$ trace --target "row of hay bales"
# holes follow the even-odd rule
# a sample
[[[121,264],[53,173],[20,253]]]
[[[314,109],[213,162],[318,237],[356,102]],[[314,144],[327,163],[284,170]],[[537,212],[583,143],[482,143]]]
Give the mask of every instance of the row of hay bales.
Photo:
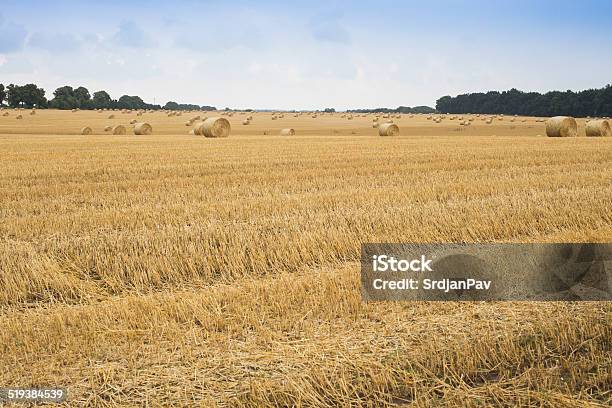
[[[148,123],[144,122],[140,122],[138,123],[134,123],[133,131],[135,135],[148,135],[152,134],[153,130],[152,126]],[[114,135],[123,135],[127,134],[127,128],[123,125],[117,125],[113,126],[106,126],[103,130],[105,132],[109,132]],[[92,128],[88,126],[81,128],[80,135],[91,135],[93,132]]]
[[[576,121],[573,117],[565,116],[557,116],[546,120],[546,133],[548,137],[578,137],[578,126]],[[605,119],[600,119],[598,120],[590,120],[586,122],[585,129],[585,135],[591,137],[612,137],[612,131],[609,121]]]

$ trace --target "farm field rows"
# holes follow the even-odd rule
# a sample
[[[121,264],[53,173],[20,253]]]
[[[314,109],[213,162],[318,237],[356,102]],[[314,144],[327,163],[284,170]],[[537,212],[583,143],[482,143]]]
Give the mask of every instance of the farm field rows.
[[[404,406],[477,405],[606,406],[610,403],[612,308],[605,302],[559,303],[552,302],[362,303],[359,286],[359,249],[362,242],[612,242],[612,138],[546,138],[544,124],[533,118],[506,118],[487,124],[475,116],[469,127],[446,118],[438,125],[422,115],[395,117],[401,136],[379,137],[369,114],[348,120],[340,114],[273,118],[270,113],[233,114],[230,138],[210,139],[190,134],[185,122],[196,112],[169,117],[163,112],[143,113],[38,110],[34,116],[23,110],[0,118],[0,384],[59,385],[67,387],[72,405],[316,406]],[[130,135],[130,119],[151,123],[153,135]],[[117,123],[128,127],[128,135],[108,135],[103,128]],[[278,136],[280,128],[295,128],[295,136]],[[91,126],[93,135],[79,135],[83,126]],[[246,114],[254,116],[250,125],[241,125]],[[579,119],[579,135],[584,133],[584,119]]]

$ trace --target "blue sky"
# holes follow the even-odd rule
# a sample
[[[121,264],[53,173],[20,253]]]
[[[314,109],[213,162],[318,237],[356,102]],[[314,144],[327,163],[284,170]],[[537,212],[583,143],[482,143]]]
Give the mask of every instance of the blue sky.
[[[115,99],[124,94],[139,95],[148,102],[164,103],[170,101],[242,108],[300,109],[432,105],[439,96],[476,91],[513,88],[538,91],[594,88],[612,82],[612,1],[522,1],[386,1],[311,1],[303,2],[259,1],[68,1],[0,0],[0,83],[36,83],[46,88],[48,98],[59,85],[86,86],[91,92],[105,88]]]

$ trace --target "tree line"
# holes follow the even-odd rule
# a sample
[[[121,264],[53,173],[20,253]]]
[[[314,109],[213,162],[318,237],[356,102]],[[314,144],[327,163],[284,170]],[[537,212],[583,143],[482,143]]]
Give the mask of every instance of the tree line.
[[[542,94],[535,92],[525,92],[514,89],[502,92],[494,91],[483,93],[473,93],[442,97],[436,101],[436,109],[426,106],[387,108],[361,109],[348,110],[354,113],[453,113],[457,114],[474,113],[537,116],[547,116],[564,115],[580,117],[591,116],[612,116],[612,84],[599,89],[592,89],[576,92],[569,90],[564,92],[553,91]],[[216,110],[215,106],[188,104],[182,104],[172,101],[167,102],[164,106],[146,103],[138,96],[123,95],[118,99],[113,99],[104,89],[91,94],[87,88],[81,86],[76,88],[65,86],[56,89],[53,93],[53,98],[49,100],[45,97],[45,90],[31,83],[24,85],[0,85],[0,105],[6,104],[10,107],[68,109],[121,109],[212,110]],[[332,107],[325,110],[332,111]]]
[[[558,91],[553,91],[542,94],[535,92],[523,92],[516,89],[501,92],[495,91],[484,93],[472,93],[458,95],[454,97],[445,96],[437,100],[436,105],[437,112],[444,113],[462,114],[469,113],[500,114],[531,116],[553,116],[562,115],[579,117],[594,116],[612,116],[612,86],[609,84],[600,89],[590,89],[577,92],[569,90],[564,92]]]
[[[435,109],[428,106],[416,106],[414,107],[400,106],[394,109],[388,108],[359,109],[349,110],[346,112],[357,113],[413,113],[426,114],[435,113],[436,111]]]
[[[91,94],[87,88],[81,86],[76,88],[65,86],[58,88],[53,92],[53,98],[49,100],[45,97],[45,90],[34,84],[18,85],[11,84],[7,86],[0,84],[0,105],[6,104],[12,108],[21,107],[25,108],[75,109],[91,110],[96,109],[150,109],[157,110],[161,109],[178,110],[216,110],[215,107],[206,105],[180,104],[171,101],[162,106],[158,104],[150,104],[145,102],[138,96],[123,95],[118,99],[114,99],[104,90],[98,91]]]

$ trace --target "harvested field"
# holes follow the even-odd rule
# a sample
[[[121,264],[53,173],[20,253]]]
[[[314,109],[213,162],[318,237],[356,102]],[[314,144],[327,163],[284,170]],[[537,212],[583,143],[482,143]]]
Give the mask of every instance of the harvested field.
[[[362,303],[359,288],[359,246],[365,242],[612,242],[612,139],[603,137],[547,138],[545,124],[530,117],[464,126],[444,118],[437,124],[425,115],[394,117],[401,134],[386,138],[372,124],[373,115],[342,118],[340,114],[275,115],[254,112],[252,124],[242,127],[243,116],[225,117],[233,127],[229,138],[209,138],[186,134],[185,118],[163,112],[141,114],[155,133],[141,135],[104,133],[108,115],[84,110],[73,112],[41,109],[17,122],[15,110],[0,119],[0,320],[0,385],[60,385],[68,388],[70,406],[146,405],[259,406],[495,406],[610,406],[612,307],[606,302],[560,303],[550,302]],[[135,115],[116,113],[113,125],[128,125]],[[293,138],[278,135],[283,128],[296,129]],[[87,125],[94,133],[85,139],[78,133]],[[584,119],[578,119],[578,136],[584,136]]]

